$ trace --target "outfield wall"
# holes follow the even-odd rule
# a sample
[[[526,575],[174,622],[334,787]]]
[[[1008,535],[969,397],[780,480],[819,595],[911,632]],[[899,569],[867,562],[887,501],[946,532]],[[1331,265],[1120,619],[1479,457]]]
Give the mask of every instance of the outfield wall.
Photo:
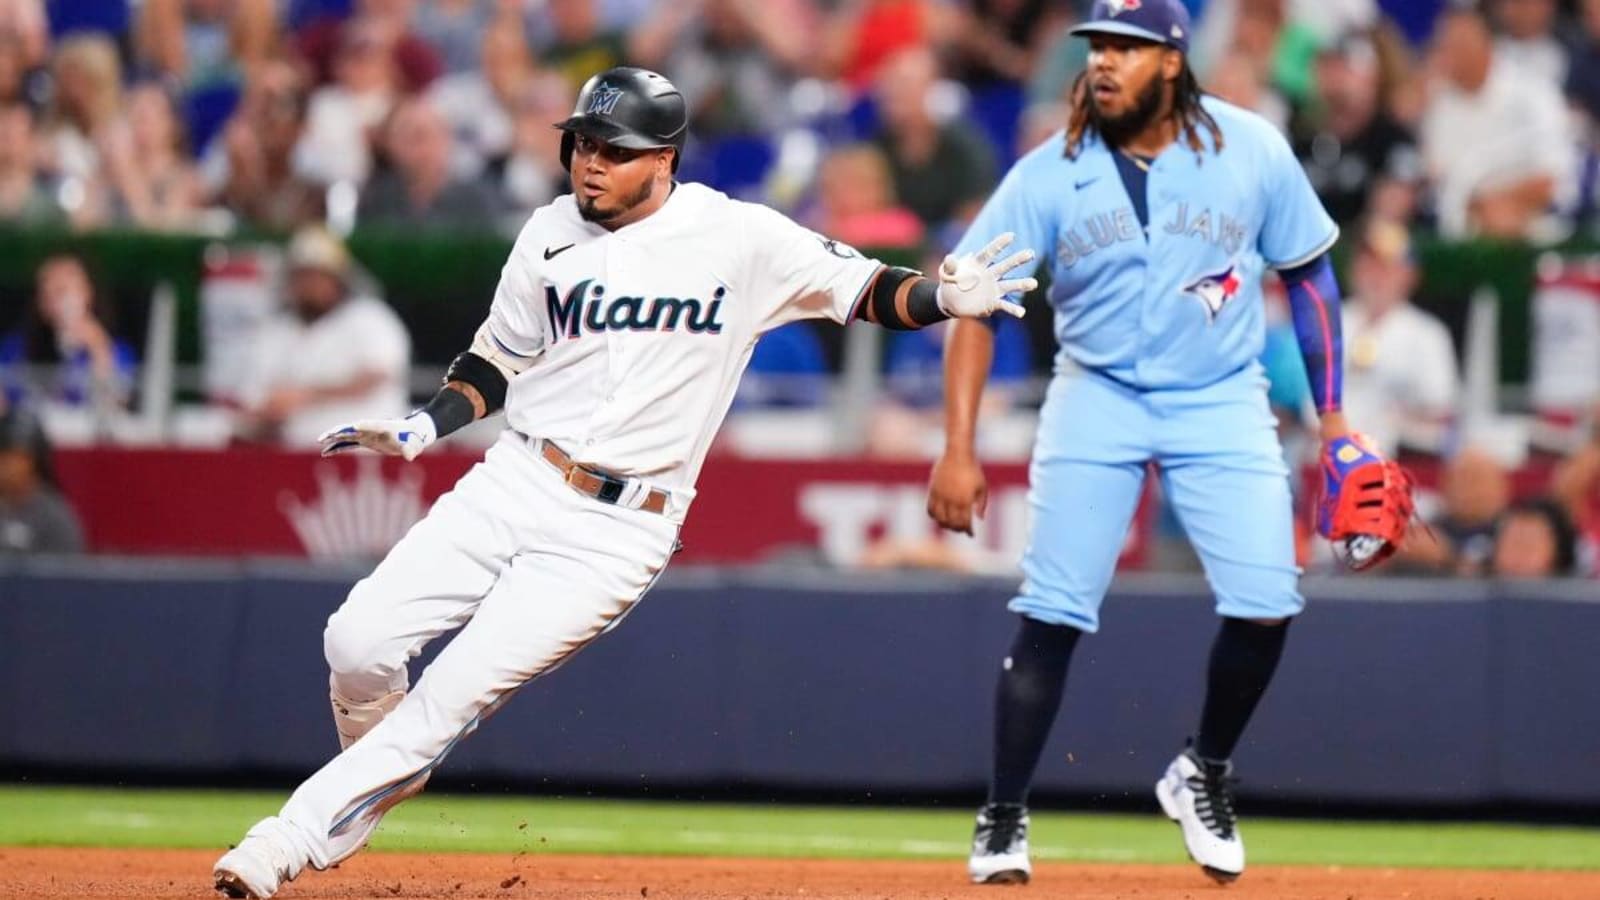
[[[621,628],[521,694],[455,754],[445,769],[456,777],[639,786],[644,791],[696,785],[900,792],[979,790],[986,777],[993,678],[1013,628],[1008,582],[923,575],[871,577],[686,569],[671,571]],[[1306,582],[1310,607],[1294,627],[1281,672],[1238,759],[1250,794],[1283,799],[1447,805],[1491,802],[1600,805],[1599,599],[1594,585],[1349,579]],[[334,751],[321,650],[321,625],[359,573],[260,563],[35,560],[0,564],[0,768],[200,775],[307,772]],[[1214,623],[1202,580],[1142,578],[1119,582],[1101,633],[1080,646],[1064,711],[1039,776],[1041,789],[1141,797],[1197,718],[1203,668]]]

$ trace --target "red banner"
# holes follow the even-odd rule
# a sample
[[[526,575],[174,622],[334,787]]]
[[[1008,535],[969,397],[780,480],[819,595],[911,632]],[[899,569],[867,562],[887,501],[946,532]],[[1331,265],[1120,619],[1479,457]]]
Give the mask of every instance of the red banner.
[[[479,457],[432,452],[409,464],[368,455],[323,460],[313,455],[261,449],[214,451],[91,449],[58,451],[55,462],[65,491],[83,519],[93,551],[129,554],[308,556],[328,560],[378,557]],[[986,466],[991,489],[988,513],[975,538],[941,534],[925,514],[927,464],[866,461],[772,461],[713,456],[706,464],[684,531],[682,561],[709,563],[751,562],[796,555],[839,566],[941,561],[979,570],[1014,571],[1027,536],[1026,466],[1017,464]],[[1146,515],[1142,512],[1124,550],[1124,564],[1142,562]]]

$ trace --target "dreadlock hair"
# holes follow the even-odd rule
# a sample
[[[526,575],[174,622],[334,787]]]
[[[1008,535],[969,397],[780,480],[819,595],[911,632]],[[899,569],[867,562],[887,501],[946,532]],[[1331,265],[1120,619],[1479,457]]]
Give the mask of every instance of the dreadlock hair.
[[[1199,158],[1204,150],[1199,130],[1204,127],[1218,152],[1224,147],[1221,130],[1212,116],[1200,103],[1204,93],[1186,59],[1181,71],[1174,83],[1171,114],[1177,119],[1185,143]],[[1070,92],[1071,106],[1067,127],[1065,153],[1068,159],[1076,159],[1081,150],[1085,136],[1099,131],[1093,118],[1087,68],[1075,80]]]

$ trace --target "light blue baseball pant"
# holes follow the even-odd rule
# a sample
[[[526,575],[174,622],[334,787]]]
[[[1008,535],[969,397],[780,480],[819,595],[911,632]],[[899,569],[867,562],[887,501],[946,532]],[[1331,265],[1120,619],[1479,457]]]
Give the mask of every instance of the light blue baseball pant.
[[[1089,371],[1056,376],[1047,393],[1030,471],[1032,529],[1022,563],[1024,583],[1008,608],[1043,622],[1071,626],[1092,634],[1099,629],[1099,610],[1140,496],[1148,462],[1158,463],[1165,491],[1204,567],[1220,616],[1256,619],[1288,617],[1300,612],[1290,485],[1260,369],[1255,364],[1202,389],[1140,391]]]

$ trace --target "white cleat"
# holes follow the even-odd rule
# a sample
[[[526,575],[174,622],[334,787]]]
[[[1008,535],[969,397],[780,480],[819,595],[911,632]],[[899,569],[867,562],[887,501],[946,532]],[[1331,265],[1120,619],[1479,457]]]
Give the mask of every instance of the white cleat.
[[[282,885],[294,879],[303,866],[296,864],[293,853],[283,838],[273,832],[282,827],[277,817],[269,817],[250,829],[242,841],[218,860],[213,869],[216,890],[230,898],[265,900],[275,895]]]
[[[1215,881],[1225,884],[1236,880],[1245,869],[1245,853],[1234,810],[1231,762],[1219,763],[1201,760],[1186,749],[1170,765],[1155,787],[1155,793],[1164,813],[1179,824],[1189,856]]]
[[[1027,884],[1031,876],[1027,834],[1029,821],[1026,807],[1019,804],[987,804],[979,811],[976,821],[971,855],[969,859],[969,873],[973,882],[980,884]]]

